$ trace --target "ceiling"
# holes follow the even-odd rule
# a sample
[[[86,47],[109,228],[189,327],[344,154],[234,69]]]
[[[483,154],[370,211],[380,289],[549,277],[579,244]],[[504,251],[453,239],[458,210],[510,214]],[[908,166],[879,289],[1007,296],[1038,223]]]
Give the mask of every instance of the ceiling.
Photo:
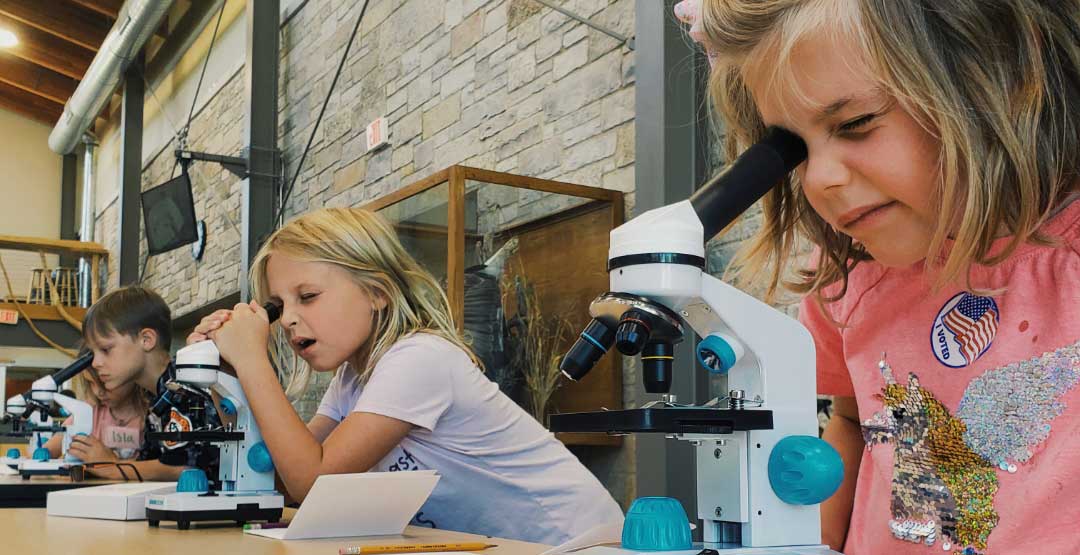
[[[0,49],[0,107],[51,126],[60,118],[65,103],[75,90],[116,19],[125,0],[0,0],[0,28],[12,31],[20,41],[16,46]]]

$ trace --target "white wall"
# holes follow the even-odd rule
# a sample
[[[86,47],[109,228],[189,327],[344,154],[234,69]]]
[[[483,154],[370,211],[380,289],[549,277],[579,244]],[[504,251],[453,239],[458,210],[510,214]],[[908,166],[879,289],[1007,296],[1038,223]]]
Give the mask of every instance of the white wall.
[[[50,150],[47,143],[51,127],[0,108],[0,199],[0,234],[58,239],[60,228],[60,205],[62,158]],[[36,253],[0,251],[0,255],[9,272],[15,294],[25,295],[30,268],[42,265]],[[9,292],[0,274],[0,297],[7,297]],[[55,257],[50,257],[49,264],[55,264]]]

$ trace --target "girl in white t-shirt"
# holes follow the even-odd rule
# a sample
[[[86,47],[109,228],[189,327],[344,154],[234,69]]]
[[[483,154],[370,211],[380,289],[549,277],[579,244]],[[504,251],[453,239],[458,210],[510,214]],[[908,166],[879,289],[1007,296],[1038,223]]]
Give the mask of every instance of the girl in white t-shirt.
[[[317,210],[293,220],[269,237],[251,265],[255,300],[204,318],[187,342],[213,339],[224,357],[235,369],[288,494],[301,501],[320,474],[435,469],[442,477],[434,493],[415,518],[413,524],[553,544],[560,543],[596,525],[621,519],[621,510],[597,479],[555,438],[483,376],[474,355],[457,333],[446,296],[436,280],[405,251],[391,227],[374,213],[360,209],[336,208]],[[315,371],[336,373],[316,415],[305,426],[291,406],[266,353],[271,330],[261,304],[270,300],[283,306],[280,322],[294,351]],[[306,367],[291,379],[306,383]]]

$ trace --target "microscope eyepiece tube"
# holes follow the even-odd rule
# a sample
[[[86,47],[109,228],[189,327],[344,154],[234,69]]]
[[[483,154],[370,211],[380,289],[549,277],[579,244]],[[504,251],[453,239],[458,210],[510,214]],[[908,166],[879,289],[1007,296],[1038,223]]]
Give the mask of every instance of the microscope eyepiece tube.
[[[262,308],[267,312],[268,316],[269,323],[273,323],[281,317],[282,310],[281,306],[273,302],[267,302],[263,304]]]
[[[795,134],[778,127],[770,127],[763,138],[743,152],[719,174],[699,188],[690,198],[691,204],[704,228],[704,235],[706,242],[732,222],[776,185],[792,170],[807,158],[807,149],[803,140]]]
[[[59,370],[51,376],[58,387],[59,386],[70,379],[82,372],[92,364],[94,357],[93,352],[87,352],[81,356],[64,368]]]
[[[598,319],[593,319],[560,362],[560,369],[567,378],[576,381],[585,376],[595,364],[610,348],[614,340],[615,332]]]

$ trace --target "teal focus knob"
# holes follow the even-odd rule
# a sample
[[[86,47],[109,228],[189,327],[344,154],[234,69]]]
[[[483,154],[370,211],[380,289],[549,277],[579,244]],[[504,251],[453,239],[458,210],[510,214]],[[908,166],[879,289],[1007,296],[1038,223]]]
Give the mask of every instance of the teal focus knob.
[[[47,448],[43,447],[38,447],[40,448],[35,449],[32,455],[32,459],[36,461],[48,461],[51,457],[49,452]]]
[[[690,526],[685,510],[677,500],[667,497],[643,497],[635,500],[626,515],[622,535],[622,548],[640,551],[670,551],[692,549]]]
[[[698,361],[708,372],[715,374],[726,374],[730,368],[734,365],[737,359],[735,351],[727,341],[716,335],[710,335],[699,342],[696,350]]]
[[[227,398],[222,398],[220,404],[223,413],[228,416],[232,416],[237,413],[235,405],[231,400]]]
[[[177,489],[177,493],[190,492],[200,493],[209,491],[209,483],[205,472],[200,469],[186,469],[181,474],[178,480]]]
[[[768,463],[768,474],[771,487],[778,497],[784,502],[795,505],[810,505],[820,503],[831,496],[841,484],[844,472],[843,463],[838,452],[830,445],[817,437],[800,435],[786,437],[779,441],[771,452]]]
[[[264,442],[260,442],[256,444],[248,451],[247,458],[248,465],[256,472],[269,472],[274,470],[273,462],[269,451]]]
[[[20,449],[16,448],[8,448],[6,455],[9,458],[16,459],[21,458],[21,453]]]

